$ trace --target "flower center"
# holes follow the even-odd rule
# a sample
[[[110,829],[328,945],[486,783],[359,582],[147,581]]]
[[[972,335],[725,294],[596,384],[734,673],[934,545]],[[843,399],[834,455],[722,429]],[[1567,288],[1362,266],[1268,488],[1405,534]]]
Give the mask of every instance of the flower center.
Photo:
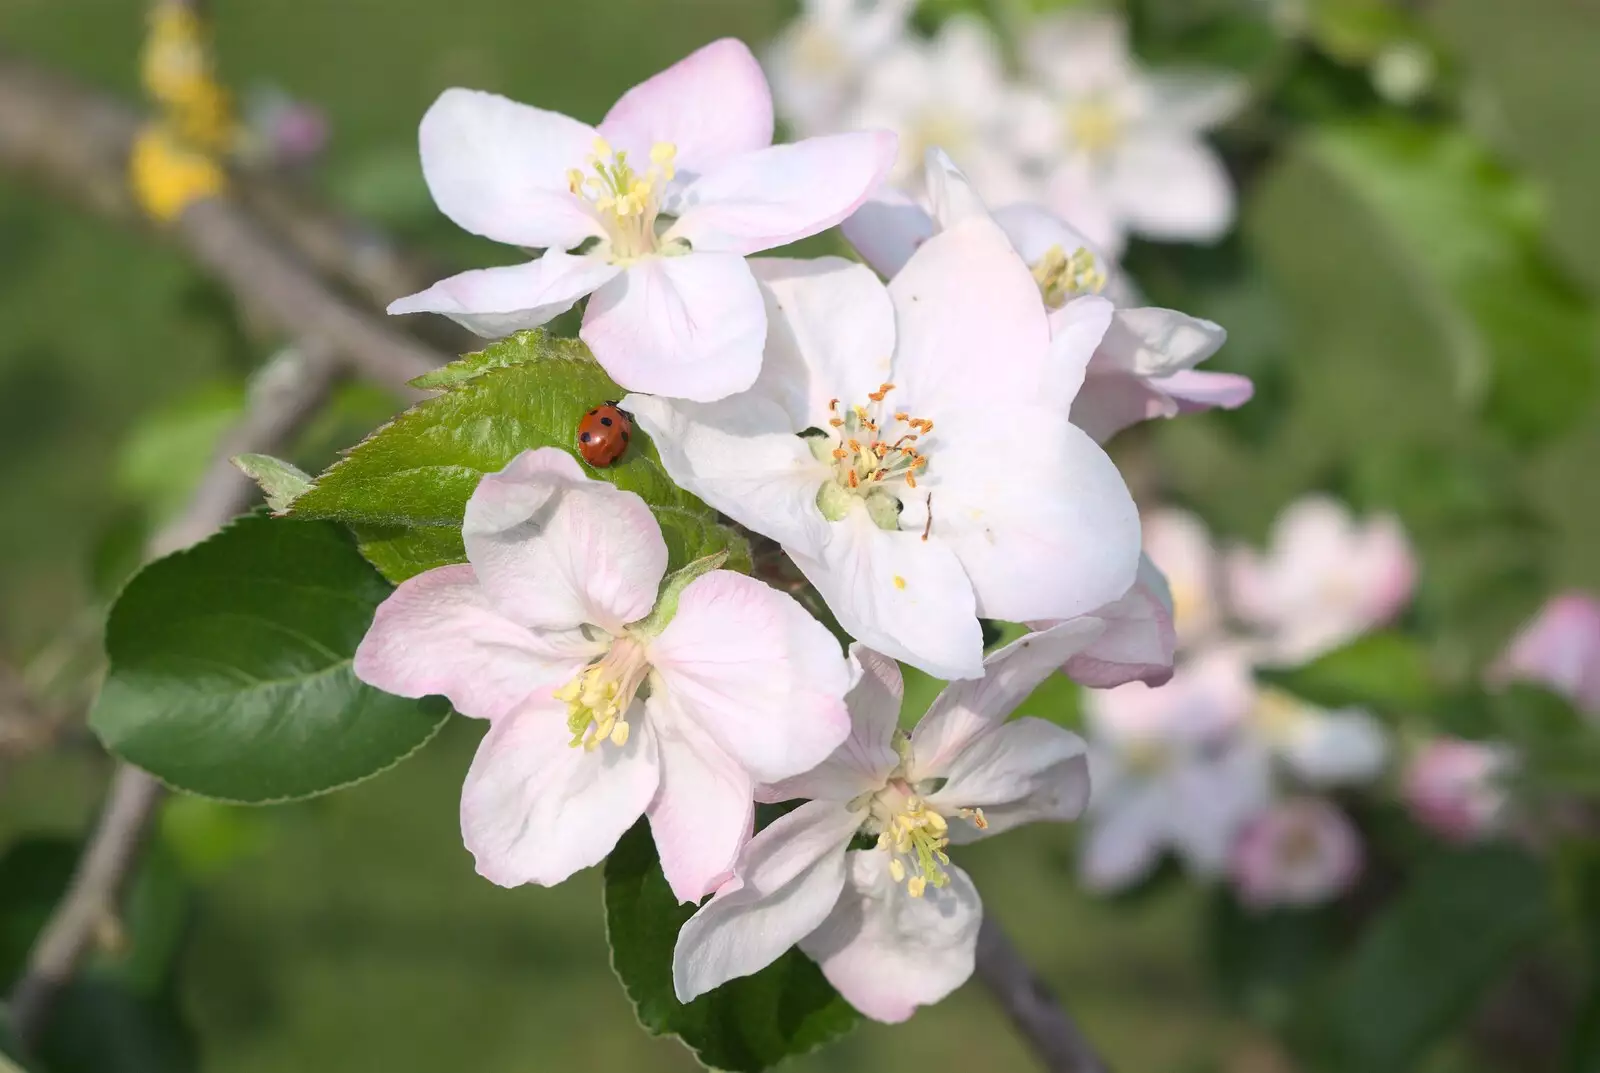
[[[1121,140],[1124,126],[1121,110],[1110,100],[1104,97],[1092,97],[1067,104],[1065,111],[1065,123],[1067,135],[1072,147],[1093,155],[1102,154],[1113,147]]]
[[[1280,835],[1276,848],[1276,856],[1280,865],[1288,871],[1314,865],[1322,856],[1322,845],[1318,834],[1310,824],[1301,823],[1292,826]]]
[[[568,704],[568,727],[573,736],[570,745],[593,751],[607,741],[619,747],[627,743],[629,735],[627,713],[650,669],[644,644],[625,636],[615,640],[605,655],[590,665],[555,693],[555,698]]]
[[[656,231],[661,195],[675,175],[676,146],[670,143],[656,143],[650,151],[651,165],[644,173],[636,172],[625,151],[616,152],[604,138],[596,137],[587,163],[589,172],[574,167],[568,171],[568,189],[593,207],[607,233],[610,261],[621,264],[660,252],[673,252],[662,247]]]
[[[1053,309],[1061,307],[1070,299],[1086,293],[1098,294],[1107,284],[1107,274],[1097,266],[1097,260],[1093,252],[1082,246],[1069,256],[1058,243],[1049,248],[1032,268],[1032,274],[1037,283],[1046,306]]]
[[[832,480],[824,483],[817,496],[818,508],[831,522],[845,518],[858,499],[864,501],[872,520],[883,529],[896,530],[901,506],[897,487],[917,488],[917,475],[927,467],[930,458],[917,450],[916,444],[933,430],[933,421],[897,411],[885,418],[883,403],[895,385],[887,383],[868,395],[871,406],[857,405],[841,410],[837,399],[830,401],[830,432],[810,439],[814,456],[832,467]]]
[[[909,896],[921,898],[929,885],[940,889],[950,882],[944,867],[951,863],[945,849],[949,843],[947,819],[922,796],[930,784],[912,784],[907,777],[911,762],[909,737],[902,731],[896,734],[894,746],[902,761],[880,790],[866,796],[868,813],[861,829],[867,836],[876,836],[877,848],[890,854],[889,871],[896,884],[904,882]],[[960,809],[959,814],[983,830],[989,826],[980,808]]]
[[[1172,750],[1166,743],[1155,739],[1149,739],[1130,744],[1123,750],[1123,763],[1129,772],[1140,777],[1149,778],[1160,774],[1171,766],[1173,759]]]

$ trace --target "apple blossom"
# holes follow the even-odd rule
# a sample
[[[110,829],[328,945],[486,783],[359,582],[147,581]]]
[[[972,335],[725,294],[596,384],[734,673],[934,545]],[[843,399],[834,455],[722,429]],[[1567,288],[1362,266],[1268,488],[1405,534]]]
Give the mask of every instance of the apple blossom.
[[[671,478],[713,507],[781,544],[852,636],[874,648],[948,680],[982,674],[979,616],[1021,622],[1073,618],[1121,598],[1133,583],[1138,563],[1138,518],[1128,491],[1107,455],[1065,417],[1085,364],[1110,318],[1110,304],[1094,296],[1071,304],[1073,346],[1053,345],[1033,279],[993,221],[974,215],[925,243],[886,289],[868,268],[839,259],[753,261],[766,293],[772,329],[761,377],[752,390],[711,405],[632,395],[623,403],[652,437]]]
[[[1389,757],[1388,735],[1371,713],[1359,708],[1327,710],[1314,706],[1272,686],[1260,687],[1243,728],[1252,745],[1260,749],[1299,782],[1317,788],[1361,784],[1381,776]]]
[[[390,305],[390,313],[441,312],[481,335],[498,336],[545,323],[591,293],[580,334],[610,375],[624,387],[700,400],[716,399],[748,387],[758,374],[767,324],[760,293],[743,257],[823,231],[844,219],[879,182],[894,159],[895,138],[887,132],[852,133],[772,147],[773,118],[769,90],[755,58],[740,41],[716,41],[625,93],[597,127],[481,91],[445,90],[421,121],[420,142],[424,174],[438,207],[463,229],[511,245],[546,249],[540,258],[520,265],[468,271]]]
[[[1080,872],[1085,885],[1098,890],[1118,890],[1144,877],[1156,866],[1163,851],[1173,849],[1193,873],[1212,876],[1224,870],[1233,841],[1244,824],[1270,803],[1272,791],[1269,765],[1241,733],[1254,693],[1248,665],[1233,649],[1218,649],[1181,665],[1167,684],[1157,689],[1136,682],[1108,691],[1089,691],[1084,697],[1093,791],[1087,818],[1089,828],[1081,849]]]
[[[685,1003],[731,979],[757,972],[797,943],[852,1005],[879,1021],[904,1021],[920,1006],[937,1002],[963,983],[972,972],[983,905],[969,876],[950,862],[946,849],[1037,820],[1071,820],[1083,809],[1089,788],[1081,739],[1054,724],[1031,718],[1005,722],[1010,712],[1066,659],[1097,635],[1100,624],[1081,620],[1020,639],[985,660],[986,678],[947,687],[909,736],[897,728],[903,685],[895,662],[858,644],[851,649],[863,672],[848,700],[853,726],[849,740],[822,766],[764,791],[766,800],[811,799],[755,835],[742,852],[731,879],[683,926],[672,965],[676,994]],[[870,849],[850,848],[862,836],[875,841]]]
[[[1416,822],[1451,842],[1469,842],[1497,832],[1503,821],[1508,795],[1501,781],[1514,762],[1512,752],[1502,744],[1441,737],[1424,743],[1413,756],[1405,772],[1402,796]]]
[[[1090,241],[1043,208],[1019,202],[992,213],[1024,261],[1030,266],[1051,317],[1053,331],[1072,331],[1076,321],[1067,309],[1080,295],[1105,292],[1118,308],[1088,367],[1071,412],[1072,420],[1101,443],[1132,423],[1215,407],[1236,408],[1253,397],[1253,383],[1241,375],[1197,371],[1194,367],[1215,353],[1227,337],[1218,324],[1168,309],[1142,306],[1136,289]],[[966,216],[987,211],[966,178],[941,150],[928,150],[922,198],[914,198],[891,187],[880,188],[841,227],[871,266],[887,277],[897,273],[921,243]]]
[[[1243,831],[1233,851],[1230,870],[1240,901],[1252,907],[1309,906],[1329,901],[1348,890],[1359,876],[1363,855],[1359,836],[1347,817],[1331,803],[1318,797],[1285,800],[1255,818]]]
[[[1236,207],[1231,181],[1217,153],[1203,140],[1202,133],[1230,118],[1243,104],[1242,82],[1232,75],[1202,71],[1160,74],[1141,70],[1130,52],[1124,20],[1112,15],[1072,12],[1035,21],[1022,45],[1023,64],[1041,88],[1024,100],[1018,125],[1018,142],[1035,160],[1051,166],[1046,200],[1062,216],[1109,253],[1120,253],[1128,230],[1157,240],[1208,241],[1222,236],[1232,224]]]
[[[1324,496],[1310,496],[1285,509],[1274,525],[1270,549],[1264,556],[1243,548],[1232,553],[1228,565],[1229,590],[1234,610],[1242,621],[1260,633],[1261,659],[1274,664],[1292,664],[1311,660],[1394,618],[1411,599],[1417,568],[1399,519],[1384,514],[1360,523],[1343,504]]]
[[[778,113],[798,134],[809,136],[838,130],[869,66],[902,37],[915,0],[803,0],[800,15],[783,30],[767,53],[765,67],[770,78]]]
[[[1578,708],[1593,716],[1600,716],[1600,601],[1586,594],[1573,592],[1553,598],[1512,642],[1494,670],[1493,677],[1501,681],[1519,679],[1539,683],[1566,697]]]
[[[1082,618],[1095,618],[1105,626],[1100,636],[1062,665],[1062,673],[1085,687],[1107,689],[1138,680],[1153,687],[1166,683],[1173,675],[1177,638],[1174,628],[1173,600],[1166,579],[1148,556],[1141,557],[1135,583],[1124,596]],[[1032,624],[1040,630],[1057,624],[1048,622]]]
[[[491,721],[462,790],[462,833],[482,875],[501,885],[552,885],[601,860],[642,813],[649,820],[667,878],[679,898],[696,901],[724,879],[752,824],[754,786],[806,771],[828,756],[848,734],[849,666],[832,635],[789,596],[743,575],[698,564],[663,581],[668,551],[650,508],[637,495],[587,477],[569,453],[546,447],[520,454],[501,472],[484,476],[467,505],[463,533],[469,564],[436,568],[406,581],[382,604],[354,659],[359,679],[408,698],[443,693],[462,714]]]

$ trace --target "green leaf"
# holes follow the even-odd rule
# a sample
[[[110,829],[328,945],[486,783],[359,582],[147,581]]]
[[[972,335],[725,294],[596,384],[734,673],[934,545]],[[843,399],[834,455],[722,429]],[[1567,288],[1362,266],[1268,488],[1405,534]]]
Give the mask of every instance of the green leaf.
[[[1373,1073],[1400,1073],[1411,1069],[1477,1002],[1523,950],[1545,930],[1551,919],[1549,880],[1542,864],[1524,852],[1508,846],[1488,846],[1469,850],[1441,853],[1423,864],[1407,888],[1368,928],[1332,991],[1327,1007],[1326,1037],[1318,1044],[1328,1068]]]
[[[1401,716],[1421,711],[1434,703],[1436,693],[1425,652],[1415,641],[1397,632],[1371,633],[1294,670],[1261,670],[1259,678],[1323,708],[1365,707],[1382,714]]]
[[[1502,167],[1463,130],[1394,121],[1329,127],[1309,139],[1310,154],[1347,186],[1391,231],[1395,250],[1409,266],[1419,312],[1437,319],[1452,344],[1459,386],[1466,397],[1481,404],[1486,420],[1515,443],[1532,444],[1568,430],[1588,412],[1596,387],[1596,322],[1592,304],[1559,269],[1542,245],[1540,212],[1528,187]]]
[[[625,987],[641,1024],[652,1034],[676,1036],[708,1067],[733,1073],[757,1073],[793,1056],[804,1054],[846,1033],[857,1024],[860,1015],[832,989],[815,964],[793,949],[760,973],[732,981],[684,1006],[675,999],[670,965],[678,931],[696,907],[678,904],[662,874],[647,823],[642,820],[622,838],[605,863],[605,904],[613,967]]]
[[[293,464],[268,455],[250,453],[234,457],[232,461],[236,468],[256,482],[263,491],[269,508],[276,513],[286,512],[297,497],[311,487],[312,478]]]
[[[419,386],[444,388],[446,393],[423,401],[371,434],[294,501],[291,512],[295,517],[333,519],[357,527],[363,552],[391,581],[399,581],[432,566],[464,561],[459,533],[466,502],[484,474],[499,471],[523,450],[553,446],[574,453],[577,423],[587,410],[624,394],[578,342],[526,331],[418,379]],[[719,524],[715,513],[669,479],[648,436],[636,428],[629,449],[617,464],[596,470],[579,460],[589,475],[638,494],[651,506],[663,528],[672,570],[716,551],[729,550],[729,568],[749,572],[749,550],[741,536]]]
[[[1275,1029],[1285,1026],[1296,1012],[1302,990],[1331,966],[1338,948],[1334,922],[1326,907],[1311,910],[1286,908],[1261,910],[1244,907],[1228,890],[1218,890],[1211,895],[1205,933],[1211,964],[1225,999],[1256,1021]]]
[[[440,697],[414,701],[385,694],[356,680],[350,661],[389,585],[362,559],[349,535],[336,525],[250,515],[203,543],[149,565],[128,584],[111,612],[105,637],[110,670],[91,714],[91,725],[109,750],[179,789],[230,801],[264,803],[307,797],[361,781],[401,761],[432,738],[449,714]]]

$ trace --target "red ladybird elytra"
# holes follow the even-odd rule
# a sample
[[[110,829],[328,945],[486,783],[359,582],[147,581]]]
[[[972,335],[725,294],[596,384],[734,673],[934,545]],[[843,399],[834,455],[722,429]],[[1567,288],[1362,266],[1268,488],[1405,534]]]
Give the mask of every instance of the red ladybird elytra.
[[[589,411],[578,423],[578,448],[585,461],[592,467],[603,468],[614,464],[626,451],[631,438],[631,422],[625,413],[618,408],[616,402],[608,402]]]

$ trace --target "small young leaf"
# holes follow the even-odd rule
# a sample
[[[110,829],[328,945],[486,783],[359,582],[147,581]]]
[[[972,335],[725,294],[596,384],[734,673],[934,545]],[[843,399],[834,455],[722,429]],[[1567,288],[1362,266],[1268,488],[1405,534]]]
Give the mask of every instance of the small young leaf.
[[[237,455],[232,461],[236,468],[256,482],[263,491],[269,508],[276,513],[286,512],[296,498],[311,486],[312,478],[291,463],[263,454],[252,454]]]
[[[686,1005],[676,1001],[670,964],[678,931],[696,907],[678,904],[662,874],[647,823],[642,820],[618,844],[605,864],[605,903],[613,968],[623,983],[642,1025],[652,1034],[677,1036],[708,1067],[733,1073],[758,1073],[792,1056],[807,1053],[849,1031],[860,1019],[856,1011],[829,986],[818,967],[797,950],[790,950],[774,964],[752,976],[734,980]]]
[[[91,714],[91,725],[109,750],[178,789],[243,803],[265,803],[316,795],[365,779],[397,763],[431,739],[450,712],[440,698],[413,701],[382,693],[356,680],[350,661],[389,586],[361,557],[350,535],[335,524],[246,516],[204,543],[150,564],[127,585],[111,613],[105,638],[110,670]]]
[[[1435,691],[1424,651],[1414,641],[1398,633],[1382,632],[1367,635],[1294,670],[1261,670],[1259,677],[1311,703],[1325,708],[1366,707],[1384,715],[1401,716],[1419,711],[1433,704]]]

